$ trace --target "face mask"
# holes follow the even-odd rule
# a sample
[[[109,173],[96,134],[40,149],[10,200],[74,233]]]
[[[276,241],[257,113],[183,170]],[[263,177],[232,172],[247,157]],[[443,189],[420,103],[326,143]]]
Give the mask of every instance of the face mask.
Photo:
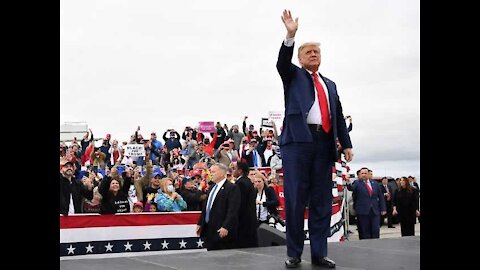
[[[174,190],[174,189],[173,185],[168,185],[167,190],[169,192],[173,192]]]

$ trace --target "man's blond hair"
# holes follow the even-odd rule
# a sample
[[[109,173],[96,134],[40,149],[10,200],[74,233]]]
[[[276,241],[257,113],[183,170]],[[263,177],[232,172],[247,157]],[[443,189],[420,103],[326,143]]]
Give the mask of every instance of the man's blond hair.
[[[320,48],[320,43],[318,42],[306,42],[302,44],[298,49],[298,57],[300,57],[300,54],[303,49],[308,46],[315,46],[319,48]]]

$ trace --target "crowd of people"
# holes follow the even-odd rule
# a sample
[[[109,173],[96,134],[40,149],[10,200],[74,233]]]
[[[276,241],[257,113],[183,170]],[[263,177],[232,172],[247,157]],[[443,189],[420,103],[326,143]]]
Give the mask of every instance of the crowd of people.
[[[247,125],[247,116],[243,120],[242,131],[236,124],[230,128],[217,122],[213,133],[203,133],[187,125],[181,135],[175,129],[168,129],[162,134],[163,141],[157,139],[156,132],[151,132],[150,138],[144,138],[138,126],[128,141],[120,142],[109,134],[102,138],[102,145],[96,148],[94,135],[91,129],[85,134],[81,141],[74,140],[68,143],[60,142],[60,214],[67,215],[82,213],[92,213],[109,214],[146,211],[155,212],[199,211],[207,197],[207,193],[212,183],[211,166],[217,163],[223,164],[228,168],[227,179],[233,184],[242,174],[236,174],[239,165],[245,164],[248,169],[247,176],[256,192],[255,196],[257,212],[261,213],[259,220],[265,223],[266,213],[277,216],[277,208],[284,209],[282,163],[275,122],[271,128],[256,130],[253,124]],[[125,145],[142,144],[145,150],[145,156],[126,156]]]
[[[210,167],[217,163],[225,165],[228,169],[226,176],[231,183],[235,183],[242,175],[242,164],[246,165],[247,171],[246,176],[254,187],[255,216],[258,223],[268,223],[271,217],[283,222],[277,211],[284,209],[282,158],[278,140],[278,134],[274,122],[272,128],[256,130],[253,124],[247,125],[245,116],[241,132],[237,124],[230,128],[217,122],[214,133],[204,134],[189,126],[180,134],[173,129],[166,130],[162,136],[163,142],[157,139],[156,132],[151,132],[149,139],[144,138],[138,127],[128,141],[124,141],[120,144],[118,139],[112,139],[111,134],[106,134],[100,147],[95,147],[95,140],[92,130],[86,133],[80,142],[75,139],[67,146],[65,142],[60,142],[60,214],[67,215],[81,213],[113,214],[118,213],[200,211],[206,199],[209,188],[213,185]],[[389,227],[393,227],[392,220],[399,220],[402,227],[402,235],[413,235],[412,225],[416,219],[411,216],[419,216],[418,194],[418,185],[412,176],[398,178],[394,187],[385,177],[378,191],[385,203],[385,213],[379,215],[380,226],[386,216]],[[132,157],[125,155],[125,146],[129,144],[144,144],[145,156]],[[360,239],[369,238],[373,235],[359,230]],[[348,115],[349,123],[348,131],[352,129],[352,118]],[[361,197],[358,191],[354,191],[354,197]],[[408,185],[401,184],[404,178]]]

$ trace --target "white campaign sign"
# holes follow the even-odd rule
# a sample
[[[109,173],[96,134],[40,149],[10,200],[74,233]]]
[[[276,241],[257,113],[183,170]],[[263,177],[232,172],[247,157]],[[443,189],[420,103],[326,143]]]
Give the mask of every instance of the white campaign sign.
[[[128,156],[132,157],[145,156],[145,152],[144,145],[142,144],[128,144],[125,146],[123,146],[125,150],[125,155]]]

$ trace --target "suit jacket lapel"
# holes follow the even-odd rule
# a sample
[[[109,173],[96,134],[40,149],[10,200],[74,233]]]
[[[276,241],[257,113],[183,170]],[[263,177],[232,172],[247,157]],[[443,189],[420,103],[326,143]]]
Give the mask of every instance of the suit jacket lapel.
[[[216,197],[215,195],[215,199],[212,203],[211,210],[214,208],[218,199],[222,197],[220,196],[224,196],[224,191],[228,181],[227,179],[222,186],[218,191]]]
[[[315,100],[315,93],[313,79],[311,74],[307,70],[303,68],[305,75],[308,79],[309,83],[310,88],[309,86],[310,92],[309,90],[310,98],[313,100]],[[309,107],[308,109],[310,109]]]

